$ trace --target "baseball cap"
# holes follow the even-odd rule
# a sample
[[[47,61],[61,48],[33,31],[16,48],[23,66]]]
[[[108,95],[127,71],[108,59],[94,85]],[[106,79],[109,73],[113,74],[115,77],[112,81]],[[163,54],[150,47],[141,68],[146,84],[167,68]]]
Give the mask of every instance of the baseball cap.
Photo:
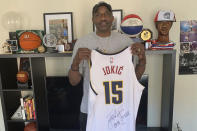
[[[155,22],[160,21],[170,21],[175,22],[176,20],[174,12],[173,12],[170,10],[162,10],[158,11],[156,15],[154,20]]]
[[[104,6],[109,10],[109,12],[113,13],[112,12],[112,8],[111,5],[103,1],[100,1],[99,3],[94,6],[92,11],[92,15],[95,15],[93,14],[97,12],[99,7]]]

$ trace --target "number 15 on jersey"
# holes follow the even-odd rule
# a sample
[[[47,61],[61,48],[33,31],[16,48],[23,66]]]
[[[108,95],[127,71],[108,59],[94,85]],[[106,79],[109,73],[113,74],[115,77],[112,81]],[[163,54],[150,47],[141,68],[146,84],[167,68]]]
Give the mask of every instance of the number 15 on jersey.
[[[121,104],[123,100],[123,94],[122,90],[123,86],[123,81],[105,81],[104,83],[103,81],[103,85],[105,90],[105,100],[106,104],[111,104],[111,102],[114,104]]]

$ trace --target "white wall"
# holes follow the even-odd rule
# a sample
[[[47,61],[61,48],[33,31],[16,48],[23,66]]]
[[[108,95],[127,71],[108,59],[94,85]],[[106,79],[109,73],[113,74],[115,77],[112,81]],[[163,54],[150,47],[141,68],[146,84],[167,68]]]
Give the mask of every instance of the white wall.
[[[126,0],[122,1],[114,0],[104,0],[112,5],[113,9],[123,9],[123,14],[124,16],[130,13],[135,13],[139,15],[143,20],[145,28],[150,28],[154,34],[154,39],[158,36],[154,24],[153,20],[156,13],[159,9],[170,9],[174,11],[176,15],[177,21],[173,26],[170,32],[170,38],[177,43],[176,47],[177,51],[175,82],[174,107],[173,123],[173,127],[174,131],[176,131],[175,127],[175,123],[178,121],[183,131],[196,131],[197,127],[196,120],[197,122],[197,94],[196,96],[197,88],[197,75],[178,75],[178,65],[179,45],[180,47],[179,38],[179,32],[180,20],[197,20],[197,16],[196,9],[197,2],[194,0],[181,1],[179,0],[147,0],[149,1],[141,0]],[[73,12],[74,37],[78,38],[92,31],[91,12],[93,5],[99,1],[97,0],[30,0],[0,0],[0,21],[3,14],[9,11],[15,11],[20,13],[23,17],[24,21],[24,25],[23,29],[43,29],[43,13],[58,12]],[[148,113],[148,126],[159,126],[160,124],[159,119],[160,121],[161,87],[162,56],[148,56],[147,61],[147,66],[146,73],[149,74],[150,83],[149,84],[149,97],[148,104],[149,102]],[[67,73],[67,68],[70,58],[49,58],[46,60],[47,66],[47,75],[63,75]],[[3,28],[0,22],[0,44],[2,44],[8,37],[8,31]],[[3,123],[2,114],[0,114],[0,131],[4,131],[4,127]],[[0,113],[2,112],[0,107]]]

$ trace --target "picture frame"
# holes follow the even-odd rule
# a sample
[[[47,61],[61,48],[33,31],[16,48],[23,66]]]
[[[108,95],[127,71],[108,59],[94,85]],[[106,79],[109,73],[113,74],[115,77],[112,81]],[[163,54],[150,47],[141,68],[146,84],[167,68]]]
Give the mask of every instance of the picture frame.
[[[123,13],[122,9],[118,9],[116,10],[112,10],[112,13],[114,17],[114,20],[112,24],[112,29],[111,30],[119,32],[121,30],[120,27],[121,22],[123,17]],[[96,27],[93,23],[93,31],[95,32],[96,31]]]
[[[68,44],[69,43],[72,43],[73,39],[73,19],[72,12],[58,12],[56,13],[45,13],[43,14],[44,22],[44,28],[45,34],[52,34],[56,36],[57,40],[57,44],[61,44],[62,39],[67,39]]]

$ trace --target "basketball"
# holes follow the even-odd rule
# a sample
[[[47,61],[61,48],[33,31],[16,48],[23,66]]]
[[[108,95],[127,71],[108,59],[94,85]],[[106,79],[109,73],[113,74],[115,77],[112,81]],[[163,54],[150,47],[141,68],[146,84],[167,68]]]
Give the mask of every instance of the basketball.
[[[32,32],[25,32],[21,34],[19,38],[19,44],[22,49],[27,51],[36,49],[37,48],[41,45],[42,41],[40,37],[34,33]]]
[[[37,131],[36,127],[36,123],[34,122],[30,122],[32,123],[29,123],[25,126],[24,131]]]
[[[135,37],[141,32],[143,28],[143,24],[142,20],[139,16],[134,14],[130,14],[130,15],[125,16],[122,21],[120,26],[123,33],[130,35],[131,37]]]
[[[16,76],[18,81],[21,83],[26,83],[28,80],[28,72],[24,71],[19,71]]]

